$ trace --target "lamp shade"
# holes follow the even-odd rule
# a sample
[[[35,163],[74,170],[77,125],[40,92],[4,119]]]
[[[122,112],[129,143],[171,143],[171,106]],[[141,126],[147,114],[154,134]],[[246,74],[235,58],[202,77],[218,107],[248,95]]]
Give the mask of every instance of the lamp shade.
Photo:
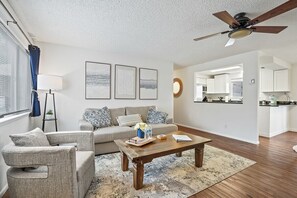
[[[39,76],[38,74],[38,90],[61,90],[62,88],[62,78],[61,76],[49,75],[40,74]]]

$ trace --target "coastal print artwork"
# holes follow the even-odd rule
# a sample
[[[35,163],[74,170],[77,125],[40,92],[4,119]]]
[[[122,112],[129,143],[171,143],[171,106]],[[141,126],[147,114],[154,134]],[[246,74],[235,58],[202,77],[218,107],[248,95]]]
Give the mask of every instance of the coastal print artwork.
[[[85,98],[88,99],[110,99],[111,97],[111,65],[112,64],[87,61],[85,63]]]
[[[139,81],[139,99],[144,100],[154,100],[158,99],[158,70],[155,69],[141,68],[139,70],[139,76],[140,74]]]
[[[136,99],[136,91],[137,83],[136,85],[137,79],[137,68],[133,66],[120,65],[116,64],[115,67],[115,91],[114,95],[115,99]]]

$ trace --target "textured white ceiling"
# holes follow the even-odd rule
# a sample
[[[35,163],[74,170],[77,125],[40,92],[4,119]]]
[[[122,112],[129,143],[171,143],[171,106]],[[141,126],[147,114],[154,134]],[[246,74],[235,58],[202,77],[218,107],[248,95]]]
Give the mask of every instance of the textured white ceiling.
[[[292,62],[297,62],[297,56],[284,53],[288,44],[297,52],[297,9],[293,10],[260,24],[263,25],[288,25],[289,27],[278,35],[260,34],[254,33],[248,37],[238,40],[234,46],[226,48],[224,46],[228,39],[226,35],[222,35],[194,43],[193,38],[222,31],[228,30],[228,25],[217,19],[211,14],[216,12],[226,10],[232,15],[241,12],[247,12],[249,17],[253,18],[285,2],[285,0],[242,0],[238,1],[230,0],[109,0],[9,0],[9,2],[28,31],[35,36],[37,41],[47,42],[80,47],[100,50],[108,52],[131,54],[172,61],[177,65],[186,66],[249,51],[282,47],[280,57]]]

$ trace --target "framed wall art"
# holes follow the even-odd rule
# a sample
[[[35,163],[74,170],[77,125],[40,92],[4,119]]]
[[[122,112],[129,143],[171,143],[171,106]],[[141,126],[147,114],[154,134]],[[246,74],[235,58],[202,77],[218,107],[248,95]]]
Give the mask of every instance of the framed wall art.
[[[137,68],[133,66],[129,66],[116,64],[115,67],[115,84],[114,95],[115,99],[136,99],[136,89],[137,83],[136,85],[137,77]]]
[[[158,70],[154,69],[143,68],[139,68],[139,99],[144,100],[154,100],[158,99]]]
[[[85,63],[85,99],[111,99],[111,64],[107,63],[103,63],[87,61]]]

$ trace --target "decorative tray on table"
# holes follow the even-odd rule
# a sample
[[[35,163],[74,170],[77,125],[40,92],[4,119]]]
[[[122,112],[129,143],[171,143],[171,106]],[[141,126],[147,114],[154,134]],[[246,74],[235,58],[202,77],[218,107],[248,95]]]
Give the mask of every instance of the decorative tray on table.
[[[147,144],[154,141],[155,140],[157,139],[154,137],[148,139],[144,139],[137,137],[135,137],[130,139],[124,142],[126,143],[134,146],[138,146],[139,147]]]

